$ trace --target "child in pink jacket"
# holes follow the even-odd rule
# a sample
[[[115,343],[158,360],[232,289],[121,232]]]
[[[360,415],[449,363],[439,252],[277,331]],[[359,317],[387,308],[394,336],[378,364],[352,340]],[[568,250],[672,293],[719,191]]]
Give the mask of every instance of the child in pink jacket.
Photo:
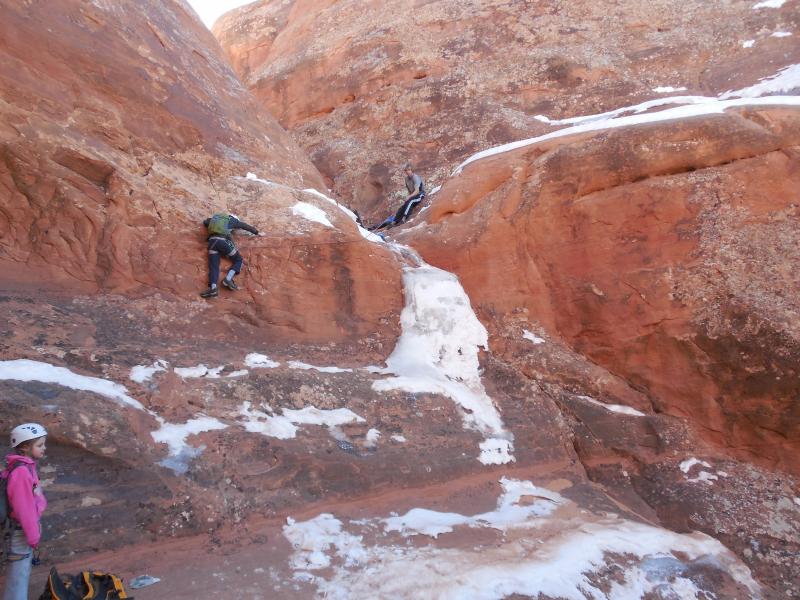
[[[26,423],[13,429],[11,433],[11,446],[15,452],[6,457],[7,467],[0,476],[7,479],[7,493],[12,526],[10,551],[3,600],[28,600],[28,588],[34,550],[37,550],[41,537],[40,517],[47,505],[39,480],[35,462],[43,457],[46,449],[46,429],[37,423]]]

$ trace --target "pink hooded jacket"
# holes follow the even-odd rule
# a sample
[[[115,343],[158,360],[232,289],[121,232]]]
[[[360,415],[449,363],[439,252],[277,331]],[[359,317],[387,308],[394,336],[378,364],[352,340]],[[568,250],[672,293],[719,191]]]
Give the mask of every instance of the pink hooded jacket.
[[[39,520],[41,515],[47,507],[47,502],[39,484],[39,480],[36,468],[36,461],[24,455],[11,454],[6,457],[7,469],[1,474],[4,478],[8,475],[8,471],[15,463],[19,462],[23,464],[10,473],[7,486],[7,492],[11,517],[21,525],[29,545],[34,548],[38,547],[41,535]]]

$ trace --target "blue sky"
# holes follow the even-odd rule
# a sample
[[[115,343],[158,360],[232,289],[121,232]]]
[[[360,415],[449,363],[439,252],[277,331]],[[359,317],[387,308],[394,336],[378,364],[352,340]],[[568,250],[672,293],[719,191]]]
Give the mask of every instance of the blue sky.
[[[224,13],[236,7],[251,3],[254,0],[187,0],[188,2],[200,16],[208,28],[211,28],[215,20]]]

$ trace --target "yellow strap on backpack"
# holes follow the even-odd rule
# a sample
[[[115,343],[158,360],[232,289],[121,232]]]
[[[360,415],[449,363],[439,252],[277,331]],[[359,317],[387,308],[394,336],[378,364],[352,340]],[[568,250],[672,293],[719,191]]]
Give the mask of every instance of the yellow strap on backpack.
[[[84,582],[86,585],[87,591],[86,595],[82,598],[85,600],[90,600],[94,598],[94,588],[91,582],[91,573],[87,571],[83,571],[81,575],[82,575]]]

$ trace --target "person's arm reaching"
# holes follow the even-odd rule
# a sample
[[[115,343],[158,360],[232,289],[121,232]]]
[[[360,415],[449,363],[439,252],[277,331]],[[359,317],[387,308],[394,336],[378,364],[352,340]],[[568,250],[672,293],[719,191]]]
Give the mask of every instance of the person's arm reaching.
[[[249,232],[255,235],[260,235],[257,229],[246,223],[241,221],[235,217],[231,217],[229,222],[229,226],[231,230],[236,229],[241,229]]]

